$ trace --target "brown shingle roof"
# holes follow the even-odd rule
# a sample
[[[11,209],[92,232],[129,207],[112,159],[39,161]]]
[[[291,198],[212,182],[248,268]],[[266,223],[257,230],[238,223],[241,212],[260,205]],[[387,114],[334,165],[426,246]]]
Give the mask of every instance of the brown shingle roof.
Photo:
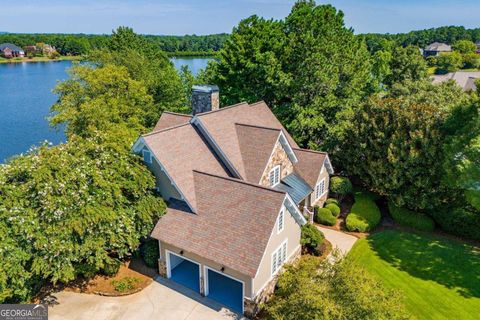
[[[179,125],[188,123],[192,117],[191,115],[170,112],[164,111],[166,112],[163,112],[160,118],[155,126],[153,131],[163,130],[164,129]]]
[[[280,129],[274,129],[242,124],[236,124],[235,127],[241,155],[242,159],[242,164],[245,171],[245,180],[252,183],[259,183],[261,177],[270,157],[275,144],[280,134]]]
[[[197,170],[222,176],[228,176],[223,167],[213,154],[205,142],[200,136],[192,125],[188,123],[163,130],[150,133],[142,136],[146,144],[155,156],[165,168],[168,173],[183,194],[195,211],[197,203],[193,180],[193,170]]]
[[[152,233],[152,237],[213,261],[252,277],[256,274],[272,231],[279,211],[285,198],[285,193],[245,182],[236,179],[217,176],[196,171],[193,172],[198,211],[196,215],[169,208],[166,215],[160,218]]]
[[[298,159],[298,163],[294,164],[294,169],[307,183],[313,190],[323,164],[325,160],[327,154],[323,152],[316,151],[304,149],[294,148],[294,151]]]
[[[241,103],[236,105],[209,112],[204,113],[197,115],[201,122],[235,168],[244,179],[246,175],[246,171],[243,162],[239,142],[237,138],[235,124],[253,125],[276,129],[282,129],[292,147],[298,147],[298,146],[269,108],[263,101],[253,104]]]

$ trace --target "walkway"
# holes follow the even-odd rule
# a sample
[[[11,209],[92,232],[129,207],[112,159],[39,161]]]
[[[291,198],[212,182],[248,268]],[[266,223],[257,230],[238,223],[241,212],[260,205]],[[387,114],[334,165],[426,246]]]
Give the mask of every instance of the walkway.
[[[354,243],[359,239],[355,237],[345,233],[327,228],[321,227],[317,225],[317,228],[324,233],[326,239],[331,242],[333,249],[338,248],[342,253],[346,255],[351,249]]]
[[[49,307],[49,320],[67,319],[76,320],[121,320],[138,319],[147,320],[151,319],[170,320],[210,320],[245,319],[217,303],[171,281],[159,277],[146,288],[138,293],[132,295],[120,297],[110,297],[62,291],[51,295],[57,299],[57,304]]]

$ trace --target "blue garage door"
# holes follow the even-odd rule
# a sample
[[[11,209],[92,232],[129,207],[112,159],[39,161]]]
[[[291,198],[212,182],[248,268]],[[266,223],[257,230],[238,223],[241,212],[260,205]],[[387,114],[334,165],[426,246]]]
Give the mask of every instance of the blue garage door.
[[[228,307],[233,311],[242,313],[243,299],[243,285],[242,283],[231,278],[214,271],[208,269],[208,288],[209,290],[208,297],[215,300]]]
[[[199,275],[199,268],[198,264],[192,262],[174,254],[169,253],[170,261],[170,279],[182,285],[195,291],[196,292],[200,292]]]

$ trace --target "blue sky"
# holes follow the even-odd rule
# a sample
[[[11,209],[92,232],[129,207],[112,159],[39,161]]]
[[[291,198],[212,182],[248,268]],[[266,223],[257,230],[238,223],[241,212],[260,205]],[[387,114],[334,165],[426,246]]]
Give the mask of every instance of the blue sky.
[[[185,0],[32,0],[10,1],[0,0],[0,31],[19,32],[107,33],[120,25],[131,26],[137,33],[158,34],[204,34],[228,32],[243,18],[256,14],[269,18],[282,18],[288,14],[294,0],[205,0],[199,1]],[[446,25],[463,25],[467,27],[479,27],[480,0],[455,1],[451,0],[382,0],[342,0],[320,1],[316,3],[330,3],[345,13],[346,24],[354,28],[357,33],[369,32],[394,33]]]

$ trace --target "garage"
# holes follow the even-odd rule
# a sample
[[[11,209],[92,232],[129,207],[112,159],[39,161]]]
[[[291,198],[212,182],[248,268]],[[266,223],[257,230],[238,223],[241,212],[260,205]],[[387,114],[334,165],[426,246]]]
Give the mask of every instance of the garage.
[[[243,311],[244,283],[232,277],[206,267],[205,269],[206,279],[206,296],[228,307],[233,311],[243,313]]]
[[[186,258],[176,254],[167,251],[167,277],[172,280],[196,292],[200,292],[200,265],[192,260]]]

